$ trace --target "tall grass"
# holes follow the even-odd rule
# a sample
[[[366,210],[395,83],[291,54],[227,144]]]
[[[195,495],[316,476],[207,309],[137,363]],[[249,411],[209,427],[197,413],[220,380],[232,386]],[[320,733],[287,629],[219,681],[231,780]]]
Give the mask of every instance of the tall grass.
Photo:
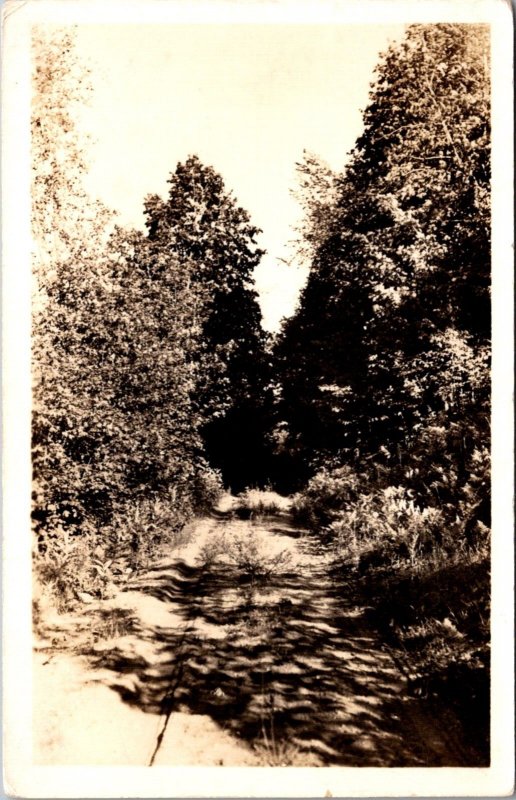
[[[265,490],[246,488],[238,497],[234,512],[237,517],[244,519],[257,519],[276,515],[286,511],[290,508],[290,500],[280,495],[276,492],[272,490]]]

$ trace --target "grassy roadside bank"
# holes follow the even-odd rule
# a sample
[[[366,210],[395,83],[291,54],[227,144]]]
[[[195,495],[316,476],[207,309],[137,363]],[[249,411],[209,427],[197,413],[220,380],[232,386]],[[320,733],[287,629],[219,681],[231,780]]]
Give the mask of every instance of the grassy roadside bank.
[[[450,725],[459,720],[466,745],[478,755],[478,766],[488,766],[490,756],[489,728],[490,712],[490,547],[487,527],[478,524],[476,537],[468,539],[460,522],[450,522],[440,509],[419,504],[404,486],[367,487],[345,469],[317,475],[294,501],[293,510],[295,518],[311,530],[312,535],[322,540],[332,555],[333,569],[347,592],[368,608],[369,615],[406,677],[410,691],[450,717]]]
[[[484,598],[489,591],[490,571],[489,559],[481,553],[475,553],[466,561],[449,561],[446,565],[431,563],[416,572],[410,565],[395,571],[377,571],[359,577],[356,582],[359,594],[371,608],[370,615],[407,678],[410,691],[456,716],[461,723],[465,742],[479,754],[479,766],[489,766],[490,676],[489,614]]]

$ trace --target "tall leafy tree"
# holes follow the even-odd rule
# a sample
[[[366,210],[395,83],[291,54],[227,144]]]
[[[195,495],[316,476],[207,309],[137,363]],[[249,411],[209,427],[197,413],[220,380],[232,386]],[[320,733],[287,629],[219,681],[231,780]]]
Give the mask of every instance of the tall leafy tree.
[[[165,202],[156,196],[147,197],[146,208],[149,246],[152,252],[171,254],[188,264],[188,280],[197,297],[198,311],[196,318],[201,345],[196,358],[203,383],[198,388],[197,405],[204,420],[203,433],[208,457],[214,465],[222,468],[226,483],[237,489],[248,483],[262,480],[262,472],[266,469],[268,416],[270,403],[269,370],[265,333],[261,327],[261,315],[253,282],[253,272],[264,253],[255,243],[259,230],[252,224],[248,213],[239,207],[220,176],[213,168],[203,165],[197,156],[192,156],[178,165],[169,180],[169,193]]]
[[[86,165],[86,144],[78,133],[77,113],[87,100],[89,88],[87,71],[79,64],[74,52],[74,37],[69,31],[55,30],[41,26],[34,29],[32,42],[31,185],[32,210],[33,324],[33,436],[34,512],[38,529],[46,534],[60,530],[80,517],[62,481],[71,478],[71,461],[65,450],[65,430],[78,429],[75,423],[83,414],[88,401],[76,391],[82,380],[69,381],[70,371],[65,350],[67,339],[73,336],[73,320],[62,305],[62,299],[73,294],[72,287],[77,279],[84,281],[89,272],[84,263],[93,250],[100,250],[106,239],[110,216],[104,207],[87,197],[82,181]]]
[[[327,204],[319,200],[321,179],[305,182],[307,216],[303,233],[312,250],[311,272],[296,315],[285,326],[277,351],[284,364],[284,402],[293,446],[304,450],[304,460],[350,459],[385,450],[399,458],[399,448],[411,438],[425,419],[444,408],[440,378],[429,382],[428,375],[455,341],[457,357],[472,348],[482,363],[490,327],[490,297],[489,44],[487,27],[472,25],[417,25],[410,28],[403,43],[390,48],[380,64],[364,119],[364,130],[343,173],[330,179]],[[314,160],[303,165],[303,176],[314,171]]]
[[[73,40],[68,34],[37,35],[34,45],[33,164],[33,199],[34,272],[37,278],[33,325],[34,401],[33,422],[34,522],[41,541],[63,543],[70,533],[97,535],[118,514],[120,539],[125,535],[124,516],[145,500],[164,499],[178,522],[185,518],[201,497],[203,478],[207,469],[199,430],[203,419],[196,404],[197,388],[202,384],[199,358],[198,294],[191,285],[192,268],[187,254],[154,251],[144,234],[114,228],[106,211],[88,197],[82,186],[87,152],[68,105],[84,101],[82,78],[73,53]]]
[[[377,226],[381,251],[390,257],[382,277],[391,283],[401,274],[405,292],[412,290],[417,293],[415,308],[433,327],[452,323],[474,335],[489,336],[490,326],[489,286],[490,282],[490,120],[489,27],[480,25],[418,25],[410,28],[405,41],[389,52],[377,71],[377,79],[369,105],[364,114],[364,132],[357,143],[353,160],[347,173],[356,188],[366,188],[374,181],[374,204],[366,214]]]
[[[87,169],[88,137],[77,127],[80,111],[88,101],[91,90],[88,70],[75,56],[73,31],[38,26],[34,28],[32,39],[31,155],[32,173],[31,189],[34,275],[36,292],[42,301],[47,287],[56,279],[55,265],[66,260],[71,261],[84,250],[85,243],[89,241],[98,246],[100,240],[105,239],[109,221],[112,216],[108,210],[88,195],[84,188],[83,177]]]

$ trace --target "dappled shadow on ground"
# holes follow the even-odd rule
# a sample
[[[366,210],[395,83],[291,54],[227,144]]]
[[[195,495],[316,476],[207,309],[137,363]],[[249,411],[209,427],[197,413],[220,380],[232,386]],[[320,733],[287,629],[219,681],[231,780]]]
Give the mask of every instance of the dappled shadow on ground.
[[[97,655],[97,666],[103,668],[106,682],[128,702],[150,713],[163,714],[177,710],[208,715],[223,728],[251,743],[264,742],[273,748],[275,742],[287,742],[307,755],[307,764],[359,766],[423,766],[464,765],[464,754],[455,752],[452,743],[446,741],[446,732],[421,712],[418,701],[407,696],[405,684],[387,651],[383,650],[365,620],[362,610],[346,603],[342,588],[328,577],[324,564],[315,555],[309,567],[273,576],[268,585],[250,584],[234,569],[215,564],[209,567],[197,566],[178,560],[147,572],[138,583],[138,590],[168,603],[177,621],[169,626],[139,625],[138,639],[153,643],[155,656],[150,659],[122,647]]]

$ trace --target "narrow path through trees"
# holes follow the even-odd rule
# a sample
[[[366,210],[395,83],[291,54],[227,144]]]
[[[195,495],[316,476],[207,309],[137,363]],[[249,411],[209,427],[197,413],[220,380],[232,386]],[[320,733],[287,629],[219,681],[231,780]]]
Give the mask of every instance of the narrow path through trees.
[[[223,754],[217,763],[310,766],[462,766],[475,761],[442,718],[434,718],[420,699],[411,697],[402,673],[368,621],[366,609],[355,604],[331,574],[329,558],[318,548],[316,540],[294,529],[285,512],[255,520],[236,519],[231,511],[198,522],[191,544],[184,551],[146,571],[114,603],[131,615],[130,633],[93,649],[93,678],[118,693],[125,705],[159,718],[146,746],[147,765],[183,764],[185,737],[196,736],[195,763],[201,764],[215,737],[213,727],[228,742],[240,743],[242,749],[225,762]],[[195,725],[201,719],[210,724]]]

